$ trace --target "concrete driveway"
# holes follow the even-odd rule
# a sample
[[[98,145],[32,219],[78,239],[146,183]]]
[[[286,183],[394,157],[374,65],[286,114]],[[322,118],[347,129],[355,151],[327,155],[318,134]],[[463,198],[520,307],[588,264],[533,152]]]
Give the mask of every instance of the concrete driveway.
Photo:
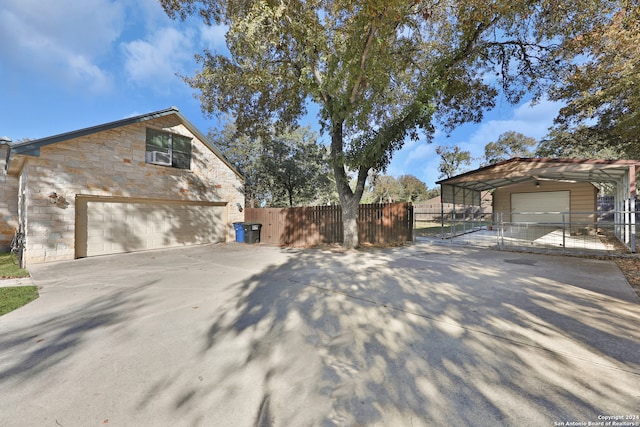
[[[640,301],[612,261],[422,245],[382,250],[340,253],[317,250],[295,250],[235,243],[94,258],[31,267],[34,281],[42,289],[39,300],[0,318],[0,426],[338,426],[528,425],[545,426],[605,422],[613,416],[640,426],[640,391]]]

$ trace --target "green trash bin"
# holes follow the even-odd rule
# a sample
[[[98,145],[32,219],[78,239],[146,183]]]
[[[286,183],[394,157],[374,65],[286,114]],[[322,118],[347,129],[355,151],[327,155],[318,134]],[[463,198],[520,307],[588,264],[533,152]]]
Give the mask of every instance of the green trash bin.
[[[244,232],[244,243],[259,243],[260,241],[261,223],[251,223],[245,222],[242,223]]]

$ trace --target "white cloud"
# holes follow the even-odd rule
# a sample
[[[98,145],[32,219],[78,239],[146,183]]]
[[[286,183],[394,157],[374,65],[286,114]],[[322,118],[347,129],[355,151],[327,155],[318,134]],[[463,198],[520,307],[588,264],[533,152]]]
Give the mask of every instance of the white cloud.
[[[95,93],[104,92],[110,89],[113,83],[110,76],[83,56],[72,56],[68,58],[68,64],[70,65],[70,69],[74,81],[84,81],[88,82],[90,91]]]
[[[183,33],[171,27],[165,27],[148,36],[145,40],[136,40],[122,44],[125,58],[124,66],[127,74],[127,79],[141,86],[148,86],[160,90],[168,85],[180,81],[175,73],[184,73],[186,64],[192,61],[194,49],[192,35],[188,33]]]
[[[496,141],[500,135],[508,131],[515,131],[538,140],[542,138],[548,133],[548,129],[552,124],[562,104],[546,100],[542,100],[538,104],[532,105],[531,102],[526,102],[516,107],[508,118],[500,120],[490,120],[481,124],[466,142],[472,146],[481,146],[483,151],[486,144],[492,141]]]
[[[220,25],[216,25],[208,26],[202,23],[199,28],[200,34],[200,40],[202,45],[206,48],[213,50],[219,50],[222,48],[226,49],[226,41],[225,36],[228,31],[228,26]]]
[[[80,84],[96,91],[108,90],[110,86],[110,77],[97,63],[97,58],[110,50],[113,43],[120,33],[124,22],[124,9],[121,4],[106,0],[85,0],[81,2],[74,0],[59,0],[55,2],[44,0],[5,0],[0,15],[0,40],[9,41],[0,44],[0,55],[15,68],[37,73],[46,73],[48,77],[54,76],[60,82]]]
[[[436,148],[433,144],[429,144],[424,142],[417,145],[410,150],[407,157],[406,161],[407,163],[424,159],[433,156]]]

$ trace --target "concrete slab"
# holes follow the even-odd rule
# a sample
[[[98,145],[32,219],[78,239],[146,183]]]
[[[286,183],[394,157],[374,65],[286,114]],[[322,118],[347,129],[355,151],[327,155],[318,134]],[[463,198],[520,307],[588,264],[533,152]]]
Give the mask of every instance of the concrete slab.
[[[426,245],[345,253],[316,250],[293,250],[235,243],[102,257],[32,267],[33,281],[42,288],[39,300],[0,318],[0,426],[45,425],[185,425],[293,426],[300,425],[558,425],[571,422],[600,422],[604,416],[640,416],[640,301],[613,262],[598,260]]]
[[[418,237],[417,239],[426,242],[437,240],[443,243],[493,248],[500,247],[535,251],[537,249],[547,249],[557,251],[563,251],[569,254],[583,254],[604,255],[613,254],[622,251],[610,242],[605,241],[596,235],[572,235],[552,226],[523,226],[517,227],[505,227],[502,235],[496,230],[479,229],[458,235],[444,240],[431,237]]]

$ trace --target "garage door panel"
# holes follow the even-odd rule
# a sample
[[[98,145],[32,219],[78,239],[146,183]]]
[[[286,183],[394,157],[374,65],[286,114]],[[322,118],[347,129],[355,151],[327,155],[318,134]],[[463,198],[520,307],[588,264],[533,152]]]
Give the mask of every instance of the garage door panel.
[[[562,212],[570,212],[570,191],[556,191],[552,192],[520,193],[511,193],[512,222],[520,222],[553,223],[558,224],[562,223],[563,217]]]
[[[78,218],[79,227],[84,227],[77,238],[78,256],[90,256],[187,245],[225,241],[225,206],[208,204],[182,204],[167,202],[136,202],[96,200],[98,201],[85,201],[86,205],[77,212],[85,218]]]

